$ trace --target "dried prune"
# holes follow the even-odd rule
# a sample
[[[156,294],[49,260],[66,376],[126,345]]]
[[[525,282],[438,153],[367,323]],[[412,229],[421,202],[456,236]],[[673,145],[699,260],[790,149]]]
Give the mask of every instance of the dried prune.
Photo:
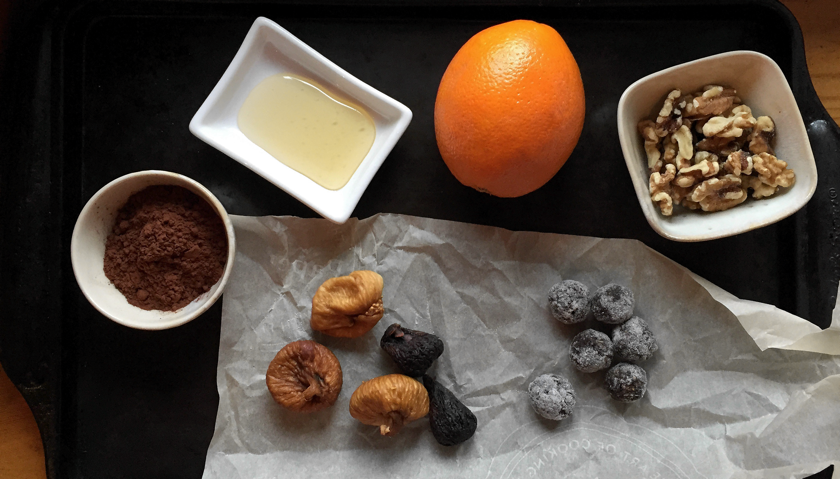
[[[430,402],[429,413],[430,424],[433,435],[439,444],[446,446],[451,446],[459,444],[471,438],[477,429],[477,418],[466,406],[457,399],[453,393],[429,376],[423,375],[423,383],[428,393]]]
[[[618,284],[611,283],[598,289],[591,300],[590,306],[596,320],[609,324],[619,324],[629,319],[632,315],[634,308],[634,297],[631,290]]]
[[[590,309],[589,304],[589,290],[585,285],[577,281],[571,280],[565,280],[551,287],[548,298],[549,307],[554,318],[563,323],[569,325],[578,323],[584,321]]]
[[[609,367],[612,361],[613,355],[613,343],[607,335],[601,332],[591,329],[587,329],[578,334],[573,338],[570,349],[570,358],[575,368],[582,372],[589,373],[595,372]]]
[[[643,397],[646,391],[647,383],[647,375],[644,369],[636,365],[628,363],[619,363],[608,370],[605,381],[605,385],[610,394],[613,399],[623,402],[633,402]]]
[[[338,360],[328,348],[311,340],[300,340],[288,344],[280,350],[270,364],[266,374],[266,382],[268,389],[276,402],[289,409],[300,412],[315,412],[330,406],[335,402],[342,388],[342,371]]]
[[[432,364],[442,353],[444,349],[444,343],[438,337],[433,334],[401,327],[399,324],[395,323],[388,327],[380,341],[380,347],[392,358],[403,373],[409,376],[415,377],[422,376]]]
[[[636,362],[643,361],[649,358],[658,350],[658,346],[651,331],[644,320],[638,317],[633,317],[615,328],[612,333],[612,340],[614,347],[615,360],[629,362]]]
[[[571,415],[576,402],[576,395],[568,379],[561,375],[545,374],[538,377],[530,383],[528,389],[530,401],[533,408],[539,415],[547,419],[556,420],[561,420]]]

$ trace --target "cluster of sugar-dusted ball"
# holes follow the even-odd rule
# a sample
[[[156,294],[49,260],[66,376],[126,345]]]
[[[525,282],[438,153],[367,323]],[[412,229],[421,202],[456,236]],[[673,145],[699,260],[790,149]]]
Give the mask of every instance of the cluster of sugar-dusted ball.
[[[599,288],[592,296],[585,284],[572,280],[565,280],[553,286],[549,292],[548,301],[552,316],[565,325],[574,325],[584,322],[591,314],[594,319],[613,328],[610,335],[595,329],[586,329],[573,338],[570,349],[570,359],[575,368],[584,373],[593,373],[607,368],[605,386],[613,399],[623,402],[633,402],[643,397],[647,387],[647,372],[637,364],[648,359],[659,349],[655,339],[646,322],[633,314],[635,303],[632,291],[623,286],[611,283]],[[561,375],[546,374],[539,377],[530,384],[529,391],[532,405],[538,414],[549,419],[561,420],[570,415],[575,402],[575,394],[569,381]]]

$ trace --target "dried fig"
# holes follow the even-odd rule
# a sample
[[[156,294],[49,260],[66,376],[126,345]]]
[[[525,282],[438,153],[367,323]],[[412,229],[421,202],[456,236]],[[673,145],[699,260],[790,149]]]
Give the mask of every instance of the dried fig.
[[[404,374],[414,377],[422,376],[432,364],[442,353],[444,349],[444,343],[434,334],[403,328],[395,322],[385,332],[380,342],[380,346],[396,363],[399,368]]]
[[[429,395],[429,417],[432,433],[439,444],[446,446],[452,446],[462,443],[472,437],[477,427],[477,418],[467,407],[456,398],[452,392],[427,375],[423,375],[423,383]]]
[[[363,382],[352,395],[349,408],[351,416],[364,424],[378,426],[382,435],[392,436],[398,433],[402,426],[425,416],[429,409],[429,396],[424,387],[417,381],[407,376],[398,373],[379,377]]]
[[[271,362],[266,373],[266,384],[275,401],[288,409],[299,412],[315,412],[330,406],[335,402],[342,388],[342,371],[339,361],[327,347],[310,340],[300,340],[288,344],[282,348]]]
[[[359,337],[374,327],[384,314],[384,309],[382,301],[383,279],[380,275],[372,271],[354,271],[349,275],[329,279],[322,284],[314,295],[312,303],[312,312],[310,324],[313,330],[319,331],[330,336],[352,338]]]

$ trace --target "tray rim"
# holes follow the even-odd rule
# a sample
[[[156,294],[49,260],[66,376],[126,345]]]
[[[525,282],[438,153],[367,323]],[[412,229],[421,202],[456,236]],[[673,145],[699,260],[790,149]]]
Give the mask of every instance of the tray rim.
[[[593,8],[606,7],[629,8],[642,6],[733,5],[766,8],[780,16],[789,28],[791,44],[791,85],[807,127],[821,121],[835,148],[834,152],[840,151],[840,128],[831,118],[815,91],[805,59],[804,39],[798,22],[788,8],[776,0],[697,0],[679,1],[673,0],[649,1],[592,0],[561,2],[544,4],[538,0],[528,1],[463,0],[457,6],[470,7],[500,7],[529,5],[538,8]],[[61,353],[53,352],[52,377],[52,385],[47,381],[38,385],[26,373],[33,365],[5,367],[6,373],[21,393],[35,416],[44,445],[48,478],[58,477],[59,471],[58,457],[63,456],[58,438],[60,431]],[[75,5],[62,4],[57,0],[43,2],[28,28],[43,35],[41,41],[49,46],[52,53],[63,51],[65,36],[72,21],[88,8],[104,3],[96,0],[82,0]],[[358,3],[326,0],[291,0],[283,3],[299,5],[303,4],[406,7],[419,6],[437,7],[450,6],[451,2],[444,0],[400,0],[388,1],[376,0]],[[61,97],[61,65],[46,65],[54,82],[49,89],[54,94],[58,93],[61,105],[66,100]],[[112,3],[124,5],[153,3],[158,5],[192,3],[175,0],[129,0]],[[230,0],[207,0],[207,3],[234,7],[243,4],[263,4],[265,1],[249,0],[240,3]],[[60,132],[51,141],[54,155],[61,156],[61,136]],[[0,364],[10,365],[0,337]],[[10,54],[5,64],[0,66],[8,69],[19,60]],[[7,235],[5,225],[0,240],[0,250],[6,245]],[[4,94],[9,81],[4,76],[0,85],[0,94]],[[0,268],[0,285],[6,285],[9,278]],[[6,185],[9,176],[0,174],[0,185]],[[830,282],[836,283],[840,273],[838,266]],[[20,48],[19,44],[9,42],[11,51]],[[58,344],[63,342],[60,331]],[[48,116],[61,116],[59,112]],[[809,134],[812,143],[815,138]],[[807,292],[798,294],[807,296]]]

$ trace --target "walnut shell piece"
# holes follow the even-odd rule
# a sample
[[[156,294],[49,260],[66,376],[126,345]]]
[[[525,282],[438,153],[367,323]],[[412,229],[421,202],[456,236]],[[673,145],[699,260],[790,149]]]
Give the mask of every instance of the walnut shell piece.
[[[381,435],[393,436],[398,433],[402,426],[427,415],[429,410],[429,396],[424,386],[419,382],[407,376],[399,374],[392,374],[374,378],[362,383],[351,396],[349,410],[352,417],[367,425],[379,426]]]
[[[312,302],[312,313],[310,323],[312,329],[334,337],[356,338],[371,330],[382,317],[384,313],[382,298],[382,292],[384,284],[383,278],[378,274],[372,271],[354,271],[349,275],[329,279],[322,284],[314,295]]]
[[[277,403],[293,411],[309,413],[327,408],[335,402],[341,390],[343,382],[341,366],[337,358],[327,347],[310,340],[300,340],[288,344],[281,349],[269,365],[266,375],[266,383],[269,391]]]

